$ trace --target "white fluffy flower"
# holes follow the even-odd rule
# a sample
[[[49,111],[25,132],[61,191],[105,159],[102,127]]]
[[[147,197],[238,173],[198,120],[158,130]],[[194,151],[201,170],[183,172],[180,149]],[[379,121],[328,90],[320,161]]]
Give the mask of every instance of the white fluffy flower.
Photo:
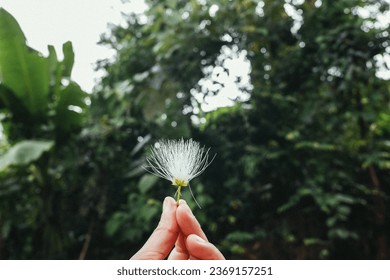
[[[149,165],[147,168],[152,173],[158,176],[169,180],[173,185],[178,187],[177,194],[177,200],[180,200],[180,195],[181,187],[189,186],[189,181],[203,172],[211,162],[207,161],[209,160],[208,151],[204,147],[200,147],[199,143],[190,139],[186,141],[182,139],[178,140],[160,140],[151,150],[151,155],[146,159]]]

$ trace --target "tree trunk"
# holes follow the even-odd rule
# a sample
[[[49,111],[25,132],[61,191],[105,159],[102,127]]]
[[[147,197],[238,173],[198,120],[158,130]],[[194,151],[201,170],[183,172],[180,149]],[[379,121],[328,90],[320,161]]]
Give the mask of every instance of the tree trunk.
[[[4,248],[4,239],[2,233],[3,224],[1,218],[0,221],[0,260],[1,260],[5,259]]]
[[[371,183],[375,191],[373,199],[373,211],[375,216],[374,218],[376,230],[375,231],[377,246],[376,259],[386,259],[388,255],[387,254],[387,239],[385,233],[386,208],[382,190],[381,184],[374,166],[370,165],[367,169],[370,177]],[[360,131],[360,136],[362,140],[366,140],[368,135],[368,126],[363,118],[360,115],[358,118],[358,124]],[[361,96],[359,92],[355,92],[355,96],[357,104],[357,109],[359,113],[363,113],[364,109]]]
[[[373,166],[369,166],[368,169],[371,179],[371,181],[376,192],[374,195],[374,208],[375,220],[377,228],[377,259],[387,259],[387,241],[385,233],[385,218],[386,220],[385,213],[386,209],[380,182],[378,178],[376,170]]]

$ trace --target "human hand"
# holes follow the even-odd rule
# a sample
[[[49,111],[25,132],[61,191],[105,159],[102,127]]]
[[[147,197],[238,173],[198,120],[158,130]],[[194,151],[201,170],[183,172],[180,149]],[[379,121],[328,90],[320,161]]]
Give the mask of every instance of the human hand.
[[[221,260],[225,259],[221,252],[212,244],[208,242],[207,238],[198,222],[187,204],[184,200],[180,200],[179,207],[174,199],[170,197],[166,197],[163,204],[163,210],[159,224],[142,248],[130,259],[135,260],[160,260],[164,259],[169,255],[168,259],[173,260],[194,260],[192,259],[204,260],[208,259]]]

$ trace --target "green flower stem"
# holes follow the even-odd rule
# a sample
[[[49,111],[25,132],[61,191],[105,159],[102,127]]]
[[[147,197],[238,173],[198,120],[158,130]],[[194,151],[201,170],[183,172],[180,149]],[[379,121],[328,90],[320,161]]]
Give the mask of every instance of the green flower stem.
[[[178,186],[177,195],[177,205],[179,205],[179,201],[181,196],[181,186]]]

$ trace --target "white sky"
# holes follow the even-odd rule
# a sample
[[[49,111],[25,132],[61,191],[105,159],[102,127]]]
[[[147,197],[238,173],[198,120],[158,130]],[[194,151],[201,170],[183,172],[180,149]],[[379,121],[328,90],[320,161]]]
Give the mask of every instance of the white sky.
[[[62,58],[62,44],[68,41],[72,42],[75,53],[75,63],[71,77],[87,92],[91,92],[97,80],[104,74],[94,71],[94,65],[98,60],[112,57],[114,52],[106,47],[97,45],[101,35],[108,30],[108,23],[118,24],[122,21],[121,13],[135,12],[139,13],[145,10],[146,6],[143,0],[133,0],[125,5],[119,0],[5,0],[0,0],[0,6],[4,8],[16,18],[26,36],[29,46],[47,55],[47,45],[53,45],[59,57]],[[209,111],[219,107],[233,105],[236,98],[241,95],[235,84],[228,80],[225,88],[217,96],[205,98],[201,107],[205,111]],[[237,69],[247,68],[244,72],[248,73],[249,64],[244,62],[242,57],[236,64]]]
[[[112,56],[115,52],[97,44],[101,34],[105,33],[108,29],[107,23],[117,24],[121,22],[121,12],[127,13],[131,11],[136,12],[143,12],[146,7],[143,0],[133,0],[125,5],[119,0],[5,0],[0,0],[0,5],[13,15],[19,23],[26,36],[30,46],[46,55],[47,51],[47,45],[54,45],[60,58],[62,45],[67,41],[72,41],[75,54],[75,64],[73,70],[72,77],[86,92],[91,92],[96,80],[103,74],[93,70],[97,60],[108,58]],[[217,107],[233,105],[233,99],[239,97],[245,99],[231,79],[238,75],[245,78],[249,73],[249,64],[243,55],[227,63],[234,64],[232,68],[240,72],[225,80],[225,86],[216,97],[207,97],[203,102],[202,107],[203,111],[209,111]],[[390,78],[389,70],[380,75],[385,78]]]
[[[133,11],[140,12],[145,8],[143,1],[133,1],[134,3],[123,5],[120,0],[97,0],[93,1],[89,0],[0,0],[0,6],[5,9],[14,16],[19,23],[28,41],[29,46],[47,55],[47,45],[53,45],[61,59],[62,53],[62,44],[68,41],[72,41],[75,54],[75,62],[72,77],[86,92],[91,92],[94,85],[94,80],[102,74],[94,71],[94,65],[97,60],[111,57],[114,53],[107,48],[96,44],[99,40],[101,35],[108,30],[107,23],[119,23],[121,19],[121,12],[129,11],[130,7]]]

